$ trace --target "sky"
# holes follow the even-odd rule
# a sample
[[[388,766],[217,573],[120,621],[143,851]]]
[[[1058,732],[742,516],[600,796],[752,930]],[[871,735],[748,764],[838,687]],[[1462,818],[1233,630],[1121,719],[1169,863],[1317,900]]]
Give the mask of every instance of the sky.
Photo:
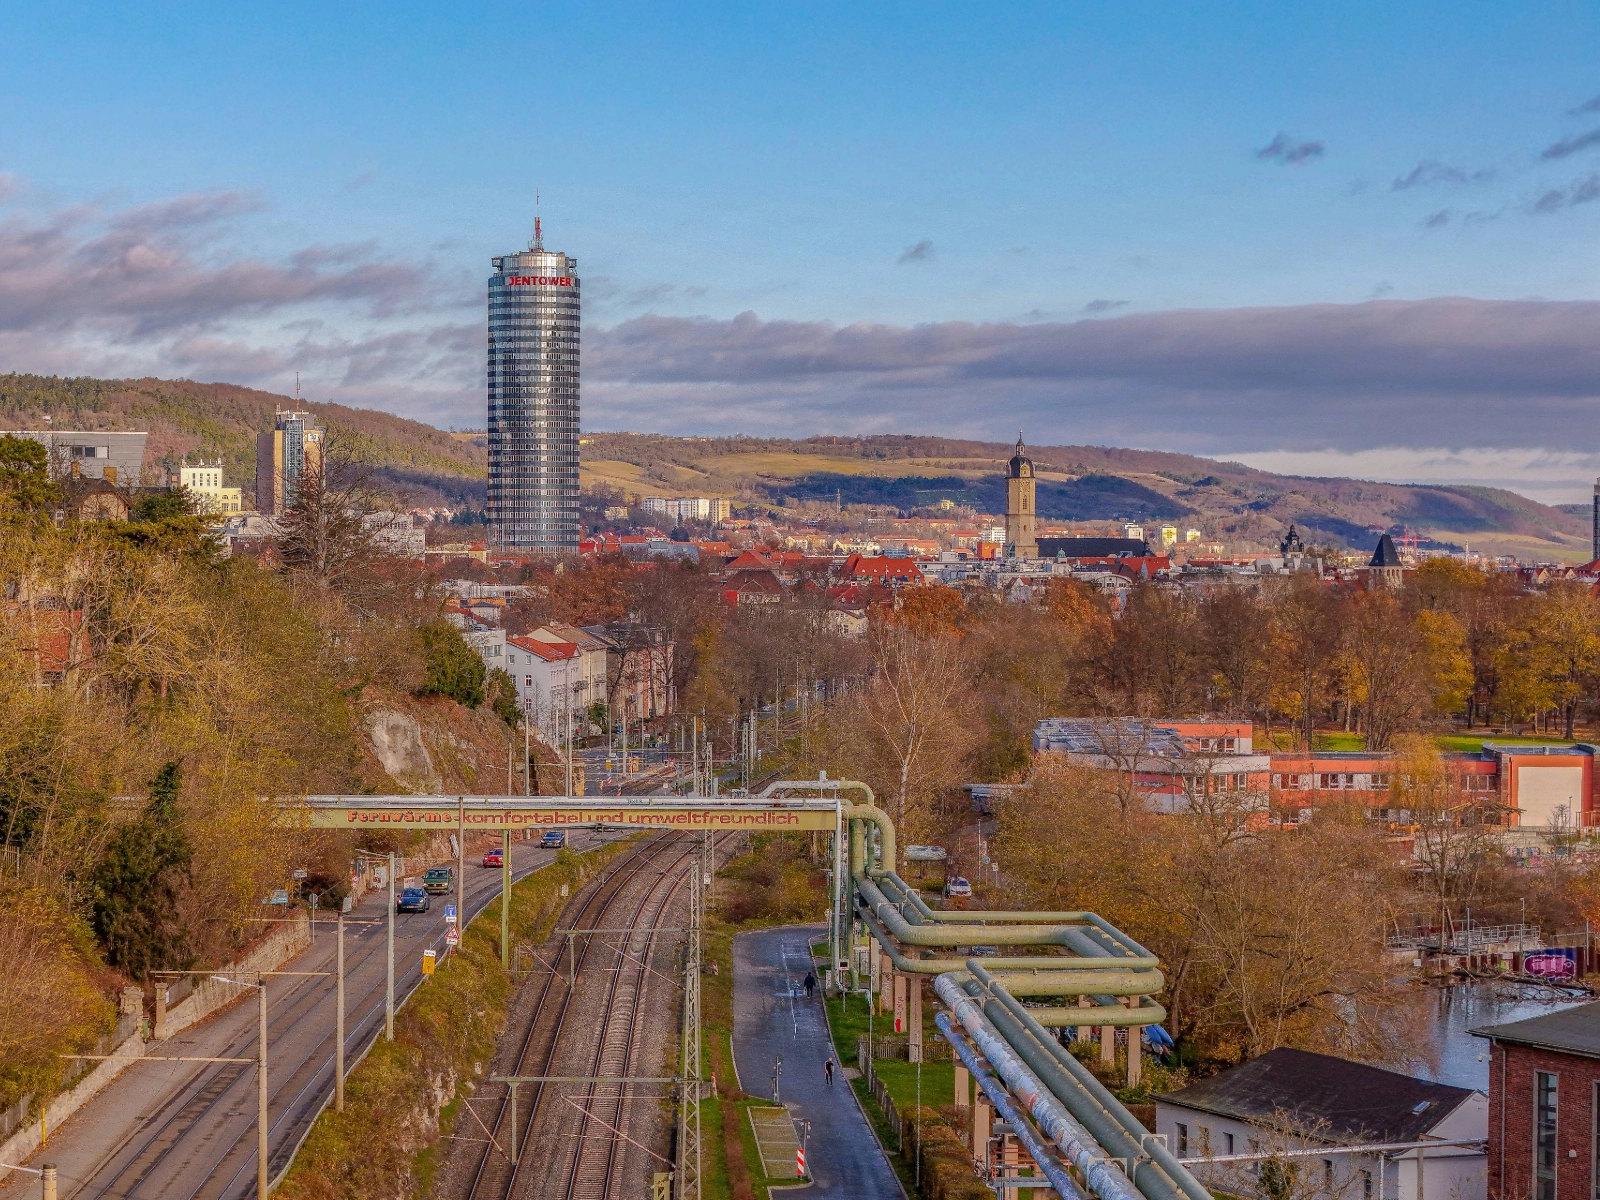
[[[484,426],[484,287],[492,257],[527,245],[537,198],[547,246],[575,256],[584,298],[584,428],[783,436],[894,432],[1179,450],[1295,473],[1506,486],[1547,502],[1583,502],[1600,467],[1594,429],[1600,386],[1600,12],[1589,4],[809,4],[18,4],[0,6],[0,370],[227,381],[341,401],[464,429]]]

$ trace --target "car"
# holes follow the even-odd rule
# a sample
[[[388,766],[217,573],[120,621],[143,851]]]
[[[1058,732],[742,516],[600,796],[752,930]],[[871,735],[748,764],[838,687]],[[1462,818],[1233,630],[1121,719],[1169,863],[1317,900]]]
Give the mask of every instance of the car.
[[[396,906],[396,912],[428,912],[431,902],[428,892],[424,887],[408,886],[402,889],[397,897]]]
[[[971,947],[971,957],[994,957],[999,956],[1000,950],[999,945],[975,945]]]
[[[545,831],[539,844],[543,848],[563,848],[567,845],[566,831],[553,829]]]
[[[454,870],[449,867],[434,867],[429,869],[424,873],[423,886],[428,894],[447,894],[452,888],[454,884]]]
[[[503,853],[503,847],[495,846],[485,852],[482,859],[482,865],[487,868],[499,868],[504,866]]]
[[[947,880],[944,889],[944,896],[951,898],[963,898],[972,896],[972,888],[970,883],[966,878],[959,876],[953,876]]]

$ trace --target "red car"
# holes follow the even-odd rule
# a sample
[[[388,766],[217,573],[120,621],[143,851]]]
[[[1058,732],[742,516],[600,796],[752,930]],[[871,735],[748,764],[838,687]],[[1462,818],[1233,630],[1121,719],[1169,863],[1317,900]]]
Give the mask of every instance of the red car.
[[[489,867],[498,868],[503,866],[503,848],[497,846],[486,851],[483,856],[482,865],[487,868]]]

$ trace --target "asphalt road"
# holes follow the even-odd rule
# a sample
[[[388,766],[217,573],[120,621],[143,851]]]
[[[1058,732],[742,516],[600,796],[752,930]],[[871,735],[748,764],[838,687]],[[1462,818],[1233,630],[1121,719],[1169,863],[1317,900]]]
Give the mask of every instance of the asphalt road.
[[[215,1200],[253,1195],[256,1178],[256,1072],[253,1064],[159,1062],[160,1057],[255,1058],[258,1042],[256,993],[250,988],[239,1003],[151,1049],[150,1057],[130,1064],[116,1080],[58,1130],[27,1164],[56,1163],[61,1198],[146,1197],[167,1200]],[[332,977],[276,977],[268,982],[269,1177],[285,1167],[333,1087],[335,992]],[[346,924],[346,1069],[384,1024],[386,892],[368,896],[350,917],[373,925]],[[422,949],[444,950],[444,903],[454,895],[436,898],[430,913],[396,915],[396,1003],[420,981]],[[499,897],[501,870],[481,868],[470,839],[465,877],[468,914],[476,914]],[[336,940],[330,925],[320,926],[315,944],[282,968],[299,971],[333,971]],[[551,861],[555,853],[513,840],[512,873],[519,879]],[[38,1176],[14,1172],[0,1186],[0,1200],[37,1195]],[[570,834],[573,849],[584,849],[626,834]]]
[[[820,926],[784,927],[739,934],[734,940],[734,1052],[741,1088],[749,1094],[773,1099],[772,1073],[775,1060],[782,1057],[781,1098],[794,1118],[811,1122],[807,1161],[815,1186],[804,1195],[842,1197],[851,1200],[904,1200],[904,1191],[857,1102],[836,1055],[833,1085],[827,1085],[823,1065],[833,1051],[820,994],[807,1001],[802,984],[811,963],[808,943],[826,929]]]

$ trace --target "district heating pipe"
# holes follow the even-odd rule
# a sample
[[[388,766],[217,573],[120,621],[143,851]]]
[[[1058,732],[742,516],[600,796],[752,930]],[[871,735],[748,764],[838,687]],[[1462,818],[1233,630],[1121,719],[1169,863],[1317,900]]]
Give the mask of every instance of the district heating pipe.
[[[1152,1200],[1210,1200],[1210,1192],[1125,1107],[1036,1020],[1038,1011],[1022,1006],[982,965],[970,960],[967,965],[973,980],[965,989],[984,999],[983,1013],[1004,1039],[1113,1156],[1135,1160],[1135,1183]]]
[[[960,1023],[1010,1091],[1022,1103],[1042,1131],[1061,1149],[1101,1200],[1145,1200],[1126,1174],[1111,1163],[1094,1137],[1047,1088],[999,1034],[983,1014],[979,1001],[967,995],[954,972],[937,977],[934,986],[954,1019]]]
[[[1015,1103],[1004,1085],[972,1050],[965,1038],[955,1032],[948,1014],[939,1012],[935,1017],[935,1024],[991,1102],[996,1112],[1011,1125],[1023,1147],[1063,1200],[1083,1200],[1081,1192],[1072,1178],[1036,1134]],[[974,1147],[974,1156],[980,1151]]]

